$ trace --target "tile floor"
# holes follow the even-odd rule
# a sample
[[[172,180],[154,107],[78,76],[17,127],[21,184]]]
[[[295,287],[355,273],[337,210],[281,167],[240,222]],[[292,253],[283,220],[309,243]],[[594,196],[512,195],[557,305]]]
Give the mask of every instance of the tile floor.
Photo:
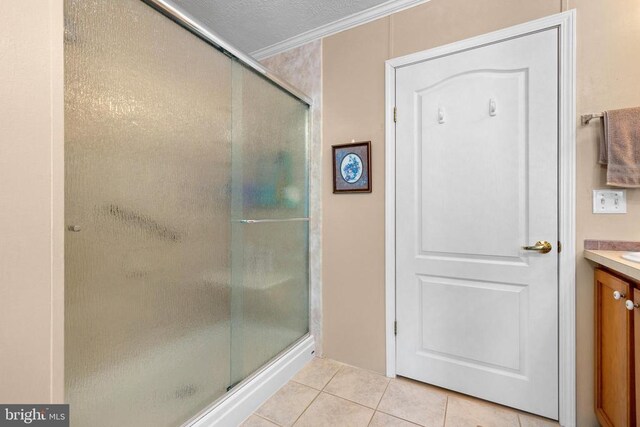
[[[403,378],[389,379],[381,375],[326,359],[316,358],[311,362],[241,425],[245,427],[301,426],[354,427],[365,426],[378,427],[412,427],[559,427],[558,423],[511,409]]]

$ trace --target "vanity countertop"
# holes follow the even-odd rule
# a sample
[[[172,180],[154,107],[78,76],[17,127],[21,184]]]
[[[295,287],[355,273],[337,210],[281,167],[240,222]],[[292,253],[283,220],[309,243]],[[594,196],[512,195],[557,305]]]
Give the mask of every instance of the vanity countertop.
[[[634,262],[621,258],[625,251],[605,250],[590,250],[586,249],[584,252],[584,257],[594,262],[626,276],[640,282],[640,263]]]

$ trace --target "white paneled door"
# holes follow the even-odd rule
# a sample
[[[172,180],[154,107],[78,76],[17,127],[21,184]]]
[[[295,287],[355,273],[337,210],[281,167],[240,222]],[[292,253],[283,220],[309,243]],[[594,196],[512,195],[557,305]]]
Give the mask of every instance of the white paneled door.
[[[397,374],[551,418],[558,419],[558,30],[550,29],[396,68],[396,274]]]

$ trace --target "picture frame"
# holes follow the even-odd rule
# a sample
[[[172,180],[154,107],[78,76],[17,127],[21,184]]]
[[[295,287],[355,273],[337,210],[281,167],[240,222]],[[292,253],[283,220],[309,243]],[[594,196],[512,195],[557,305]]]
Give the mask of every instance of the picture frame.
[[[371,141],[364,141],[332,146],[333,170],[333,194],[348,193],[372,193],[371,176]]]

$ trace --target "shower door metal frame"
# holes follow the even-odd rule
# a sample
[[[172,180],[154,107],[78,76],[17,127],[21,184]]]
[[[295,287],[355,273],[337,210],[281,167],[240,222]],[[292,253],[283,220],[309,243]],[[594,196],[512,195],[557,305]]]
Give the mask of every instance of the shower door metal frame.
[[[252,69],[279,87],[310,107],[312,106],[312,99],[302,91],[278,77],[277,75],[261,64],[250,56],[237,49],[217,34],[201,24],[193,17],[185,11],[165,0],[141,0],[166,16],[178,24],[225,54],[237,60],[244,65]]]

